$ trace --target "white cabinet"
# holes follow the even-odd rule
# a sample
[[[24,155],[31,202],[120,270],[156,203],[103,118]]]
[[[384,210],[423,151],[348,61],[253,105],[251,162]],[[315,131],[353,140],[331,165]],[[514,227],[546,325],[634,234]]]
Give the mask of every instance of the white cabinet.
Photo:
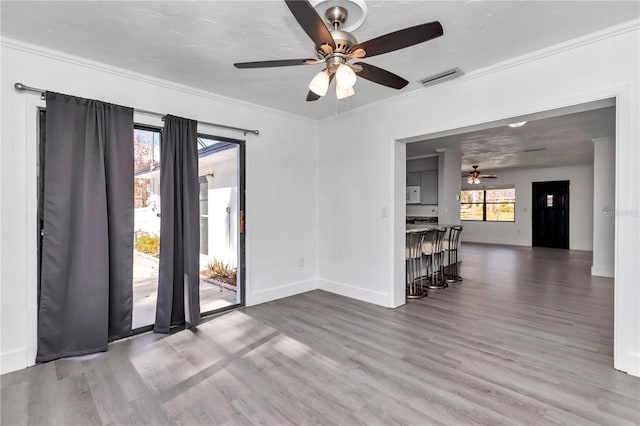
[[[420,185],[421,191],[420,204],[434,205],[438,205],[438,170],[430,170],[428,171],[422,171],[420,174]]]

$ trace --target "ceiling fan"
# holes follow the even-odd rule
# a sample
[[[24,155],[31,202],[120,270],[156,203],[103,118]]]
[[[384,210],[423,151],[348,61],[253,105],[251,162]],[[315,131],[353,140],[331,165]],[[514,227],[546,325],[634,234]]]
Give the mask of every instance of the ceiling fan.
[[[300,25],[314,43],[316,59],[296,59],[235,63],[234,66],[239,69],[324,64],[325,68],[314,77],[309,85],[306,101],[315,101],[326,94],[330,83],[335,76],[336,82],[336,97],[341,99],[351,96],[355,93],[353,87],[357,79],[356,73],[361,77],[378,84],[396,89],[403,89],[409,82],[396,74],[363,62],[350,63],[355,59],[379,55],[408,47],[425,42],[443,35],[442,25],[436,21],[403,29],[377,37],[359,44],[352,34],[339,28],[345,24],[348,14],[346,9],[340,6],[329,7],[325,14],[326,21],[333,30],[328,29],[325,23],[308,0],[284,0],[287,6]]]
[[[493,174],[484,174],[477,170],[479,166],[477,165],[473,165],[473,171],[469,172],[467,175],[463,175],[462,177],[467,179],[467,183],[470,184],[479,184],[481,183],[480,179],[483,178],[497,178],[497,175]]]

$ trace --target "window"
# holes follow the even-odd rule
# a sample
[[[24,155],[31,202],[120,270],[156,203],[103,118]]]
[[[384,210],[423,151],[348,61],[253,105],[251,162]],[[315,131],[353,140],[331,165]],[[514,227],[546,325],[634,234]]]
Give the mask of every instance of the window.
[[[470,221],[484,221],[515,222],[515,188],[501,188],[499,189],[471,190],[465,190],[461,191],[461,220]]]
[[[461,220],[467,220],[484,221],[484,210],[485,190],[470,190],[461,192]]]

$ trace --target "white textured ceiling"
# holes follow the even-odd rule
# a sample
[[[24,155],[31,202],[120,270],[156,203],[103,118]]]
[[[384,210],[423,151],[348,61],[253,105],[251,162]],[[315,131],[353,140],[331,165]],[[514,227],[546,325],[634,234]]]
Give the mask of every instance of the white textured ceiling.
[[[593,163],[593,139],[608,138],[615,139],[615,107],[610,107],[594,109],[529,121],[522,127],[512,128],[503,123],[497,126],[464,133],[439,137],[407,145],[407,157],[412,158],[435,154],[437,149],[459,149],[462,154],[462,171],[471,171],[473,165],[479,165],[479,171],[490,172],[503,169],[512,169],[567,166]],[[524,119],[519,118],[510,121],[515,123]]]
[[[238,70],[233,67],[234,62],[313,57],[314,46],[291,14],[283,1],[235,1],[178,2],[92,1],[1,1],[1,35],[242,100],[314,118],[320,118],[387,98],[397,94],[423,88],[416,82],[427,76],[455,67],[467,72],[636,18],[640,15],[638,1],[368,1],[368,15],[362,26],[353,34],[362,41],[406,27],[437,20],[444,26],[444,36],[420,45],[372,58],[365,61],[398,74],[412,83],[399,92],[361,79],[355,86],[356,96],[337,102],[333,93],[316,102],[305,102],[308,82],[321,69],[321,65]]]

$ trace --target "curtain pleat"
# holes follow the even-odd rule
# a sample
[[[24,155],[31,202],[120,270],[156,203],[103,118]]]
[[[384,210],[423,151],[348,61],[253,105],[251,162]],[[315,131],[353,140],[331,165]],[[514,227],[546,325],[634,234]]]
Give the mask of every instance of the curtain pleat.
[[[177,325],[196,326],[200,321],[199,282],[199,201],[197,134],[197,121],[171,116],[166,116],[162,133],[160,166],[161,226],[159,278],[156,317],[154,331],[167,334],[172,326]]]
[[[41,279],[38,309],[38,341],[37,362],[44,362],[62,357],[86,354],[106,350],[108,341],[130,335],[132,308],[133,225],[133,109],[102,102],[47,92],[46,145],[44,152],[43,227]]]

